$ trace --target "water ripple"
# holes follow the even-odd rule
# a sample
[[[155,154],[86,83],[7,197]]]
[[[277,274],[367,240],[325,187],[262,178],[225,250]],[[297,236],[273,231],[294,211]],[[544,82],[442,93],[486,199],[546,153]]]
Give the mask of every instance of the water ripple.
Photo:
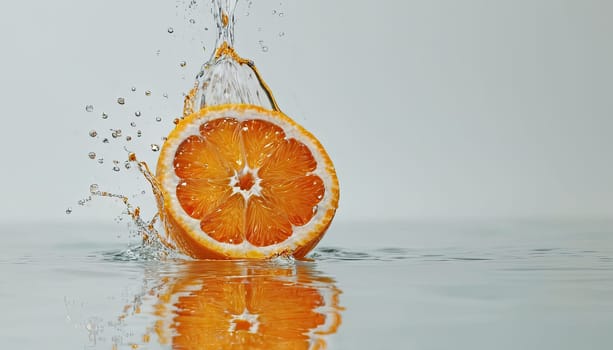
[[[309,257],[317,261],[404,261],[408,260],[419,261],[449,261],[464,262],[513,261],[555,261],[561,259],[590,260],[597,260],[601,262],[609,262],[613,260],[608,254],[592,250],[577,250],[553,248],[529,248],[507,247],[497,247],[482,251],[465,250],[457,248],[442,248],[438,251],[420,249],[396,248],[398,247],[367,250],[355,250],[336,247],[322,247],[316,249]]]

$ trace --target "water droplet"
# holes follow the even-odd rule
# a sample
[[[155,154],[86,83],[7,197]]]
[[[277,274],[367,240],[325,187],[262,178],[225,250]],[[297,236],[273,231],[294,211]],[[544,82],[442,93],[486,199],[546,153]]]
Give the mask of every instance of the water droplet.
[[[89,132],[89,136],[92,137],[96,137],[98,135],[96,131],[94,130],[90,130]]]
[[[131,91],[134,92],[136,91],[136,87],[131,87]]]
[[[120,168],[118,166],[114,166],[112,169],[114,170],[112,171],[119,172],[120,170]]]
[[[104,163],[104,159],[102,158],[100,158],[96,161],[100,164],[103,164]]]
[[[102,113],[102,119],[108,119],[108,115],[106,113]]]
[[[159,151],[160,148],[159,145],[155,144],[151,144],[150,146],[152,151],[155,152]]]
[[[108,138],[104,138],[103,141],[103,143],[108,144],[109,142]]]
[[[125,99],[123,97],[119,97],[117,100],[117,103],[121,105],[124,105],[125,103]]]
[[[67,214],[71,214],[72,212],[72,207],[71,209],[70,207],[66,209],[65,212]]]
[[[89,151],[88,156],[90,159],[95,159],[96,155],[96,153],[94,152],[90,152]]]
[[[137,137],[141,137],[142,135],[142,131],[141,130],[137,130]]]
[[[94,106],[92,105],[87,105],[85,108],[86,111],[89,112],[93,112],[94,108]]]
[[[163,121],[162,120],[162,118],[158,116],[157,118],[156,116],[156,121],[159,122]]]
[[[174,33],[174,28],[173,27],[169,27],[167,31],[169,31],[167,32],[171,34]]]
[[[182,61],[179,63],[180,67],[185,67],[186,65],[186,61]]]
[[[136,117],[140,117],[141,116],[141,112],[139,111],[137,111],[134,113]]]
[[[136,123],[135,122],[131,122],[130,125],[132,127],[136,127]]]
[[[150,96],[152,92],[150,90],[146,90],[145,93],[146,96]]]
[[[132,137],[130,136],[126,136],[126,141],[131,141],[132,139]]]
[[[91,184],[90,187],[90,193],[96,193],[99,189],[99,188],[98,184]]]

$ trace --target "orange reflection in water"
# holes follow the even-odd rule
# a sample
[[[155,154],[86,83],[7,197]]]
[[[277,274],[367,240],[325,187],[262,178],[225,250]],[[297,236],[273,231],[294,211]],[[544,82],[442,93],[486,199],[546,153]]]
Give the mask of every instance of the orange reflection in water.
[[[230,349],[234,350],[251,349],[323,349],[327,348],[326,337],[336,332],[341,322],[339,299],[340,291],[334,284],[334,280],[321,274],[312,268],[310,263],[299,262],[295,263],[196,261],[182,264],[180,270],[172,275],[156,293],[157,300],[153,305],[153,312],[156,318],[155,327],[142,338],[147,341],[155,334],[161,344],[171,345],[172,349]]]

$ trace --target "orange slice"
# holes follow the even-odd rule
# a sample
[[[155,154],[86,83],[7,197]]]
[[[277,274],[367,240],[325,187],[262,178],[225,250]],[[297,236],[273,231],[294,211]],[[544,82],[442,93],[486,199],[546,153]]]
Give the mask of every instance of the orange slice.
[[[281,112],[266,110],[257,106],[232,104],[205,108],[184,118],[170,134],[162,149],[158,162],[156,176],[163,195],[162,217],[169,235],[180,250],[194,258],[263,258],[281,255],[305,256],[320,240],[330,224],[338,205],[339,185],[333,164],[323,147],[314,136]]]

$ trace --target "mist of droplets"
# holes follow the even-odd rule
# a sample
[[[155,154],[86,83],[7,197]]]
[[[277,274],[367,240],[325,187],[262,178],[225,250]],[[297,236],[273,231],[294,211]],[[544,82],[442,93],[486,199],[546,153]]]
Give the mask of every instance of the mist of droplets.
[[[131,113],[122,107],[128,105],[128,95],[121,95],[114,100],[119,111],[113,111],[113,124],[106,124],[109,126],[88,130],[89,139],[98,144],[108,145],[104,149],[88,150],[86,153],[88,159],[101,165],[106,164],[104,156],[115,158],[122,155],[109,156],[109,152],[117,151],[116,147],[107,148],[112,145],[121,145],[126,152],[132,152],[132,148],[142,146],[149,152],[159,152],[161,147],[157,144],[148,144],[148,146],[136,141],[140,138],[146,140],[143,130],[137,129],[137,121],[142,121],[142,124],[150,125],[151,122],[160,123],[165,119],[160,115],[150,114],[137,109],[132,109]],[[133,93],[140,93],[147,97],[151,97],[155,96],[153,89],[146,89],[138,88],[137,85],[129,85],[127,90]],[[129,162],[124,164],[114,160],[109,168],[114,172],[118,172],[124,169],[131,169]],[[110,113],[102,112],[98,114],[98,122],[101,118],[105,122],[110,119]],[[167,100],[169,96],[168,92],[160,92],[158,100],[150,100],[152,101]],[[86,104],[84,109],[88,114],[94,111],[94,104]],[[144,102],[136,97],[130,105],[137,105]],[[185,60],[178,62],[181,67],[187,66],[187,62]],[[125,123],[127,129],[117,128],[118,124]],[[170,124],[168,130],[162,131],[164,135],[173,127]]]

